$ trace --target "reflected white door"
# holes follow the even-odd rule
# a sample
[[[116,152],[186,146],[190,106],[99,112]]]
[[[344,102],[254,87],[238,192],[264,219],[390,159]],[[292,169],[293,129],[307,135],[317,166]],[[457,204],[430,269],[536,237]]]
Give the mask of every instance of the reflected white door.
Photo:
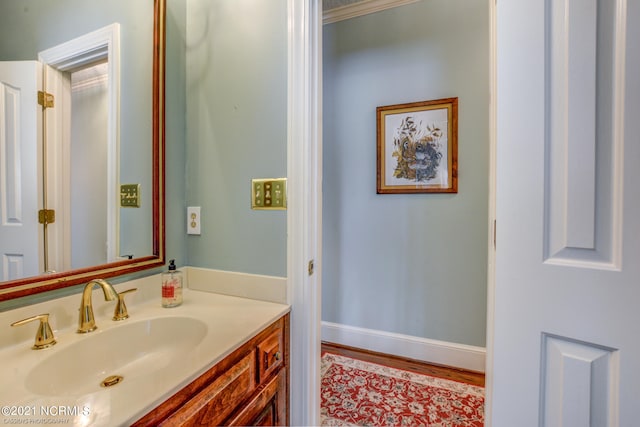
[[[497,240],[494,315],[491,413],[493,426],[638,426],[637,409],[640,405],[640,205],[640,2],[636,0],[603,2],[592,0],[528,0],[497,2]]]
[[[38,211],[39,207],[39,173],[38,144],[40,132],[40,107],[37,103],[37,92],[42,80],[40,63],[33,61],[21,61],[19,62],[0,62],[0,258],[0,280],[5,281],[39,274],[41,268],[40,264]]]

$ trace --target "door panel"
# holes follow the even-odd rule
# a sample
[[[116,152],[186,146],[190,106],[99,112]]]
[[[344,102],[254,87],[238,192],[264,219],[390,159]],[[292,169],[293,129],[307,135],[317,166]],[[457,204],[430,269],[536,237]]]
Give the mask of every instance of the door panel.
[[[613,406],[618,400],[618,373],[619,369],[618,350],[545,334],[543,335],[542,394],[541,408],[545,426],[561,426],[565,425],[588,426],[610,426],[609,420],[613,421],[615,415]]]
[[[546,219],[546,235],[545,258],[548,263],[609,270],[620,268],[622,180],[623,120],[617,120],[623,111],[624,91],[625,21],[622,16],[616,16],[616,2],[585,0],[576,5],[576,0],[560,0],[549,3],[544,60],[547,65],[545,112],[545,119],[547,156],[545,162],[547,186],[545,193]]]
[[[640,312],[636,306],[640,298],[640,174],[637,166],[640,159],[640,45],[636,43],[640,21],[640,1],[557,0],[549,1],[526,0],[497,3],[497,156],[496,189],[497,238],[493,341],[493,381],[491,417],[494,426],[624,426],[636,424],[635,408],[640,404]]]
[[[40,269],[38,245],[39,235],[38,215],[39,199],[39,168],[38,149],[40,116],[38,114],[40,108],[37,103],[38,85],[41,85],[41,65],[34,61],[22,61],[18,62],[0,62],[0,257],[0,282],[39,274]]]

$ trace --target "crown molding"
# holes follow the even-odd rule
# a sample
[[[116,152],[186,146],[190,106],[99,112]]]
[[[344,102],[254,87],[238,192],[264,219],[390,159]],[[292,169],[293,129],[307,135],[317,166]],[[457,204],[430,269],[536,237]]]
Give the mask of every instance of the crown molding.
[[[323,12],[323,24],[328,24],[369,14],[421,1],[419,0],[364,0],[353,4],[342,6],[332,9]]]

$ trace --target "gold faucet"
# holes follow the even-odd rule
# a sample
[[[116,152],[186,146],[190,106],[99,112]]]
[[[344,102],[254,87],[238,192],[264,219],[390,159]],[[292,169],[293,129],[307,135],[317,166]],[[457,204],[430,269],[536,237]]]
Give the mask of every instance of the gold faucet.
[[[80,309],[79,324],[77,332],[80,333],[87,333],[96,329],[97,327],[95,323],[94,315],[92,305],[92,295],[93,285],[97,284],[102,288],[106,302],[117,298],[117,293],[113,287],[109,283],[102,279],[94,279],[87,283],[83,291]]]
[[[120,321],[129,318],[129,316],[125,302],[124,297],[126,294],[131,293],[137,291],[137,288],[133,288],[124,291],[117,294],[118,296],[118,301],[114,313],[112,320],[116,321]]]
[[[56,341],[48,320],[49,314],[48,313],[30,317],[13,323],[12,322],[11,326],[18,326],[37,320],[41,321],[37,331],[34,344],[32,348],[37,350],[47,348],[52,346],[56,344]]]

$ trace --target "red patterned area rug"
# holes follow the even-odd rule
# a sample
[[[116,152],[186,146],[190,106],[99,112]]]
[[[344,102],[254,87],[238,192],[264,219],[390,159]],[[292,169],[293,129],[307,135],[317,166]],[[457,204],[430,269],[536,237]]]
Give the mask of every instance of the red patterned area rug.
[[[484,388],[459,382],[433,377],[362,361],[325,352],[322,358],[321,367],[321,420],[323,426],[419,426],[442,427],[480,427],[484,425]]]

